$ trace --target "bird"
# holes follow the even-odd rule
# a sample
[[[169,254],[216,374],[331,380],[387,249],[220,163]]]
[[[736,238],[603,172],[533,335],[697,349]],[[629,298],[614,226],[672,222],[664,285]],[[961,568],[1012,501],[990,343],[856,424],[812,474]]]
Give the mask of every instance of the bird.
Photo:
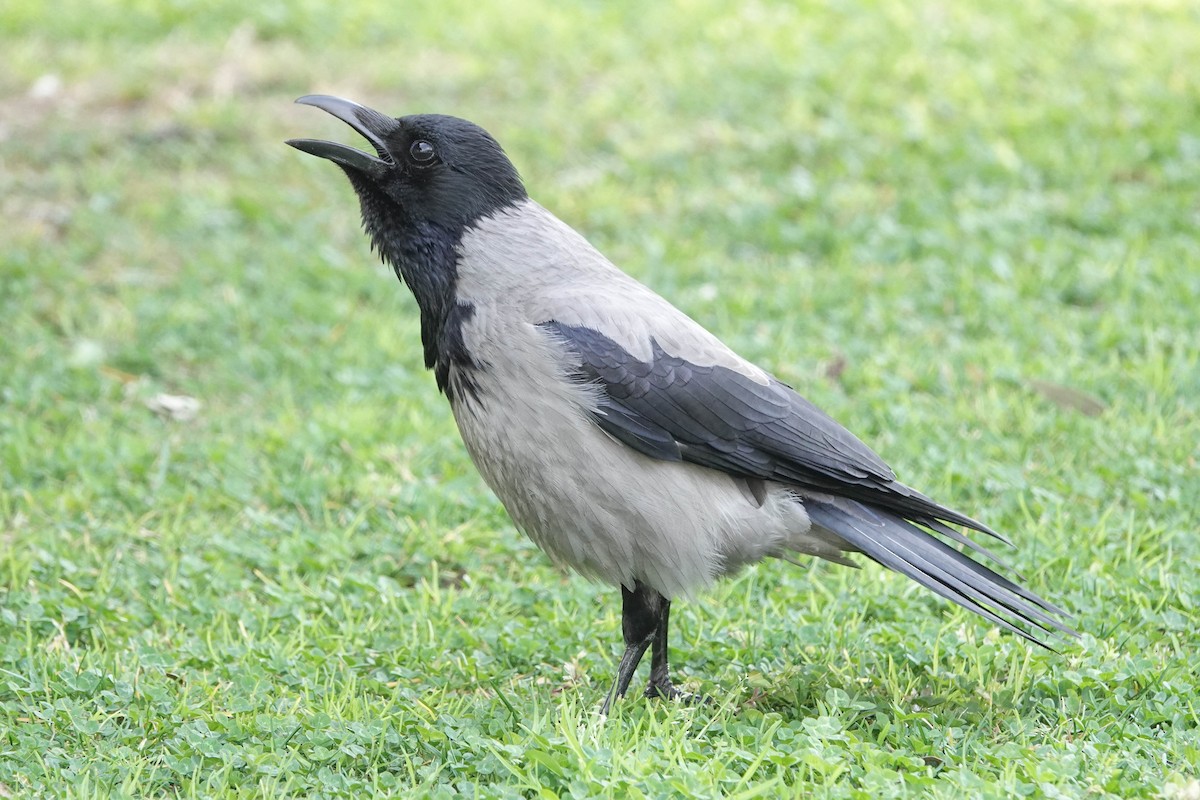
[[[647,649],[652,655],[645,696],[695,701],[670,680],[667,624],[673,599],[694,597],[717,581],[763,559],[811,556],[855,567],[855,553],[893,570],[997,625],[1045,648],[1074,635],[1067,612],[967,553],[969,549],[1009,571],[996,555],[952,525],[1012,543],[1000,533],[900,482],[885,461],[856,436],[775,376],[740,356],[671,303],[615,266],[580,234],[530,197],[519,173],[496,139],[479,125],[450,115],[420,114],[393,117],[349,100],[325,94],[297,98],[345,122],[368,142],[373,153],[327,140],[289,139],[287,145],[340,166],[359,199],[362,223],[373,249],[409,289],[419,309],[423,358],[450,407],[469,457],[515,523],[555,564],[621,590],[623,653],[599,713],[607,715],[616,699],[623,698]]]

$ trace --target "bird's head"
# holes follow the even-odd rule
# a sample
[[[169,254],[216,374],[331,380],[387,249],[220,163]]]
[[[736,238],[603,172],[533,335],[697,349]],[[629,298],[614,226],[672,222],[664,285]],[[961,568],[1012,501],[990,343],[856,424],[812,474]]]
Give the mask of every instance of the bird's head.
[[[454,239],[468,226],[488,215],[528,197],[517,171],[494,138],[476,124],[451,116],[427,114],[394,118],[348,100],[324,95],[307,95],[295,102],[315,106],[346,122],[372,145],[374,155],[330,140],[291,139],[286,143],[300,150],[333,161],[345,171],[361,201],[364,223],[377,248],[390,257],[389,239],[431,226]]]

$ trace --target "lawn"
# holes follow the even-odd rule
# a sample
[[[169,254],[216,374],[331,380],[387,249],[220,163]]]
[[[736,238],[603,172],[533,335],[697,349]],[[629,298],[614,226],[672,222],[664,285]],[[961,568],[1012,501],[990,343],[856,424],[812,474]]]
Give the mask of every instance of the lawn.
[[[0,797],[771,797],[1200,797],[1200,70],[1200,8],[1189,2],[950,2],[497,4],[491,11],[466,2],[10,2],[0,7],[0,704]],[[421,357],[415,303],[368,249],[351,189],[335,168],[283,145],[290,136],[355,139],[336,119],[290,102],[308,92],[341,94],[395,114],[435,111],[473,118],[503,142],[535,197],[631,272],[835,416],[882,453],[903,480],[1009,534],[1020,547],[1004,554],[1032,588],[1070,609],[1082,637],[1057,653],[1036,649],[879,568],[768,562],[674,607],[672,657],[677,677],[715,702],[693,707],[629,698],[604,722],[595,715],[620,655],[620,593],[559,572],[517,531],[473,469]]]

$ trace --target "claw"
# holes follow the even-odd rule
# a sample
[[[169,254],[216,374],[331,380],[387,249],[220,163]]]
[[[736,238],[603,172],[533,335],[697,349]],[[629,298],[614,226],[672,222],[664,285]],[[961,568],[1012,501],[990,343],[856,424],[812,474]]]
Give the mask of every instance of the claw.
[[[709,697],[702,694],[686,692],[678,688],[668,679],[655,680],[653,676],[644,693],[646,698],[660,698],[686,705],[710,705],[713,700]]]

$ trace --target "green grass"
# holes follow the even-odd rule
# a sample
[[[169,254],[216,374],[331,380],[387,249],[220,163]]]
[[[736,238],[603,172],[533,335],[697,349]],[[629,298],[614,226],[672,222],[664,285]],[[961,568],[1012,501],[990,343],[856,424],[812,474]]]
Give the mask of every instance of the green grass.
[[[0,660],[0,797],[718,796],[908,797],[1197,797],[1200,778],[1200,466],[1200,12],[1190,3],[767,3],[507,5],[492,13],[465,2],[22,2],[0,7]],[[537,197],[622,265],[857,431],[910,483],[1010,534],[1021,546],[1009,557],[1034,588],[1076,612],[1082,639],[1059,654],[1033,650],[881,569],[766,563],[675,609],[672,655],[679,677],[718,701],[702,708],[628,700],[602,725],[595,715],[620,650],[618,594],[559,573],[515,530],[472,468],[421,358],[412,298],[369,253],[351,191],[337,170],[282,145],[287,136],[352,137],[341,124],[290,100],[309,91],[342,94],[397,114],[432,110],[474,118],[503,141]],[[194,396],[203,406],[190,422],[157,415],[147,404],[159,394]]]

